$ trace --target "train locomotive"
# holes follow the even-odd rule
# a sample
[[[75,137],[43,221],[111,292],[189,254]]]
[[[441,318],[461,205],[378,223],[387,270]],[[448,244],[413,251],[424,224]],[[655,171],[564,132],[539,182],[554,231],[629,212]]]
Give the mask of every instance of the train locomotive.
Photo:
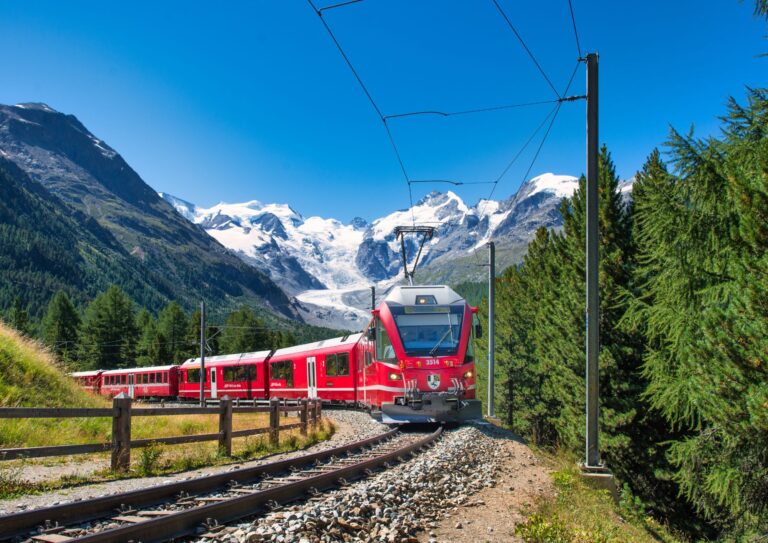
[[[368,409],[385,423],[458,422],[482,418],[480,401],[475,398],[476,386],[474,340],[481,332],[476,316],[477,308],[470,307],[463,298],[447,286],[395,286],[372,314],[372,320],[363,332],[303,345],[268,351],[224,355],[205,358],[205,376],[200,373],[200,359],[191,359],[178,366],[165,366],[72,374],[84,387],[99,394],[112,396],[123,391],[136,398],[199,400],[201,379],[206,398],[232,397],[258,401],[276,397],[283,399],[318,399],[327,403],[357,405]]]

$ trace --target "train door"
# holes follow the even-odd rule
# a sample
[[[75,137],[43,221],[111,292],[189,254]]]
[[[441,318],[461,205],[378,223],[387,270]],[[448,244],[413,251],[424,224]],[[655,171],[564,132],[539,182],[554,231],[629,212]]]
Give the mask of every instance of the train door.
[[[129,374],[128,377],[128,394],[131,399],[135,398],[134,391],[134,385],[135,381],[134,380],[135,378],[134,374]]]
[[[308,357],[306,366],[307,368],[307,395],[309,399],[313,399],[317,398],[316,370],[316,357]]]
[[[210,368],[210,391],[212,400],[217,398],[217,387],[216,372],[216,368]]]

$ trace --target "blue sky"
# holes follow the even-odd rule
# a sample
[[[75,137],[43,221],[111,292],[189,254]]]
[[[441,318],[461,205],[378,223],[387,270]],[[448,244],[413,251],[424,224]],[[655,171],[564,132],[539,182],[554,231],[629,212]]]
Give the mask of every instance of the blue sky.
[[[5,0],[0,4],[0,103],[41,101],[76,117],[124,156],[151,186],[202,205],[257,199],[266,202],[287,202],[304,215],[375,218],[408,205],[407,188],[379,120],[311,8],[302,0],[124,2]],[[744,86],[765,86],[768,69],[766,23],[752,17],[753,3],[731,0],[618,2],[573,0],[583,51],[600,51],[601,142],[608,143],[622,178],[633,175],[653,147],[664,143],[670,125],[686,131],[693,123],[700,136],[716,132],[728,96],[743,97]],[[457,110],[555,98],[489,0],[368,0],[327,12],[325,16],[385,114],[425,109]],[[391,126],[411,177],[486,181],[496,178],[552,106],[446,118],[426,117],[392,120]],[[557,87],[562,89],[576,63],[577,54],[566,0],[499,1]],[[581,173],[584,169],[584,103],[566,103],[532,172]],[[532,158],[533,144],[501,181],[496,197],[507,197],[517,189]],[[470,204],[489,193],[487,184],[454,188]],[[446,190],[446,185],[413,185],[416,200],[432,189]],[[579,69],[571,94],[584,93],[584,71]]]

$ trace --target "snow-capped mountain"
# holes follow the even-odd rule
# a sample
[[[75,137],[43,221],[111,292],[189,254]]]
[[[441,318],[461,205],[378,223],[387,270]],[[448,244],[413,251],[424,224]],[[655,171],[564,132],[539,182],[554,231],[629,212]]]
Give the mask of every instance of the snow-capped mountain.
[[[486,271],[474,264],[485,256],[480,251],[491,237],[496,242],[499,270],[520,260],[530,239],[540,226],[559,227],[562,223],[558,208],[562,198],[571,196],[578,186],[577,177],[547,173],[529,180],[510,198],[502,201],[482,200],[470,207],[454,192],[432,192],[410,209],[397,211],[368,223],[359,217],[346,224],[333,218],[305,217],[286,204],[267,204],[257,201],[234,204],[221,203],[209,208],[202,208],[171,195],[160,193],[181,215],[201,227],[245,261],[268,273],[270,277],[304,306],[305,320],[353,330],[361,328],[369,318],[370,286],[375,285],[382,294],[403,277],[399,243],[393,232],[396,226],[414,224],[437,226],[437,232],[425,248],[417,275],[422,280],[453,282],[480,278]],[[409,257],[415,256],[416,241],[408,240]]]

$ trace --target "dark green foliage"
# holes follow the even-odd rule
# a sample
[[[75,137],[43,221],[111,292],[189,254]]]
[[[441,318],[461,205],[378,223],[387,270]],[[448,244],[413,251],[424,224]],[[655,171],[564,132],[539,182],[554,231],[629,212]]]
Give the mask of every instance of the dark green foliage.
[[[23,305],[20,296],[15,296],[7,313],[6,318],[6,323],[23,335],[30,336],[32,332],[32,326],[27,308]]]
[[[135,321],[133,303],[118,286],[113,285],[105,292],[97,296],[86,309],[81,328],[78,358],[80,367],[84,369],[104,369],[130,367],[135,365],[136,345],[138,334]]]
[[[80,322],[80,316],[64,290],[57,292],[50,301],[44,318],[42,322],[42,339],[52,352],[62,361],[68,364],[74,362],[76,356]]]
[[[698,537],[718,537],[725,540],[751,541],[768,530],[768,223],[768,92],[750,90],[748,106],[731,103],[721,139],[700,140],[673,132],[668,146],[673,166],[671,172],[655,150],[637,176],[631,206],[625,209],[616,190],[616,176],[605,148],[600,155],[600,267],[601,329],[600,372],[602,457],[629,491],[643,502],[647,511]],[[577,192],[562,204],[563,232],[538,231],[520,268],[509,268],[497,281],[497,356],[501,398],[496,408],[514,430],[545,446],[557,446],[580,452],[583,447],[584,407],[584,180]]]
[[[717,520],[733,534],[764,533],[768,528],[768,370],[766,359],[768,346],[768,94],[763,90],[751,91],[747,107],[731,102],[728,116],[724,119],[723,138],[702,141],[673,131],[669,144],[676,175],[669,174],[654,154],[642,174],[637,201],[639,275],[644,281],[643,295],[638,302],[638,313],[646,329],[648,348],[644,369],[649,381],[647,395],[671,425],[687,434],[672,444],[669,456],[676,468],[675,476],[687,498],[709,517]]]
[[[180,364],[192,355],[197,342],[191,341],[187,336],[187,332],[189,324],[189,318],[180,306],[176,302],[172,302],[165,307],[158,317],[157,332],[163,343],[164,349],[161,356],[166,360],[161,364]]]
[[[139,335],[136,347],[136,363],[140,366],[148,366],[165,365],[164,361],[167,357],[165,349],[166,343],[164,339],[158,331],[157,321],[148,310],[142,309],[136,317],[136,326]]]
[[[501,415],[513,429],[543,446],[582,451],[584,441],[584,400],[585,336],[584,332],[585,181],[582,177],[578,191],[560,205],[565,224],[561,233],[541,228],[536,235],[520,268],[508,268],[497,281],[497,357],[502,401],[498,406]],[[689,523],[689,509],[675,501],[677,487],[671,482],[663,442],[671,436],[668,428],[642,395],[647,383],[641,372],[644,343],[641,331],[625,320],[635,288],[633,276],[634,260],[631,214],[623,203],[617,190],[618,179],[608,151],[603,147],[599,158],[600,288],[601,309],[600,392],[601,456],[633,493],[641,497],[653,513]]]
[[[453,289],[465,299],[471,306],[479,306],[485,297],[486,299],[488,295],[488,286],[487,282],[472,282],[468,281],[454,285]]]

